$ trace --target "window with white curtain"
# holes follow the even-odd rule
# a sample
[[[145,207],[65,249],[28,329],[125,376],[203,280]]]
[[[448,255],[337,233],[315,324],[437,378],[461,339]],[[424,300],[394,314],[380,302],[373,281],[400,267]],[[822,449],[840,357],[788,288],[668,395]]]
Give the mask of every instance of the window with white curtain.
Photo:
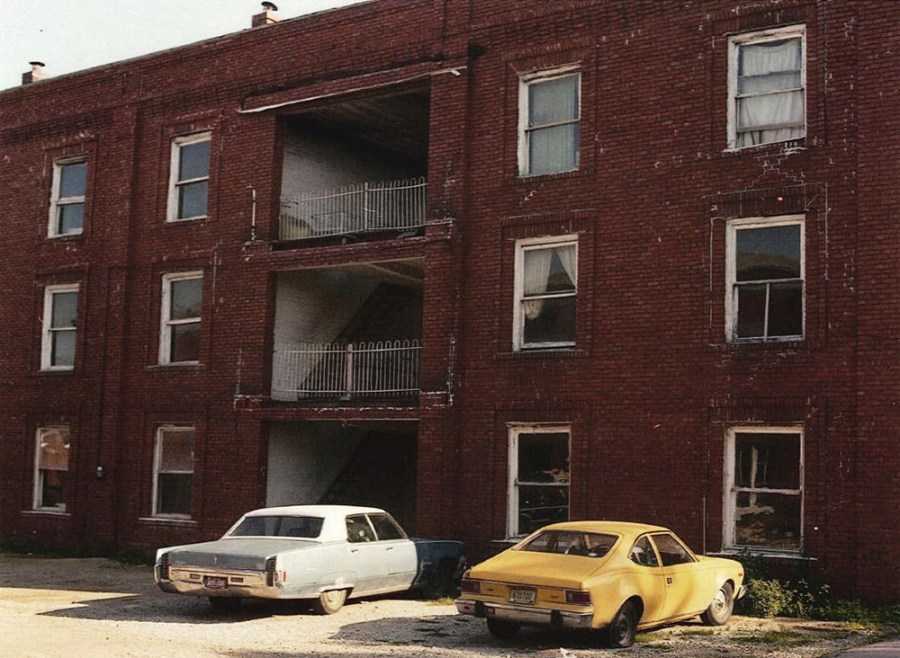
[[[800,25],[734,36],[729,39],[729,81],[728,144],[731,150],[769,143],[801,139],[806,135],[806,83],[805,28]]]
[[[527,75],[520,78],[519,119],[519,172],[521,176],[531,176],[575,170],[579,165],[580,122],[580,74],[569,67]]]
[[[513,350],[570,347],[575,345],[577,282],[577,236],[570,235],[551,238],[528,239],[519,241],[516,248],[515,293]]]

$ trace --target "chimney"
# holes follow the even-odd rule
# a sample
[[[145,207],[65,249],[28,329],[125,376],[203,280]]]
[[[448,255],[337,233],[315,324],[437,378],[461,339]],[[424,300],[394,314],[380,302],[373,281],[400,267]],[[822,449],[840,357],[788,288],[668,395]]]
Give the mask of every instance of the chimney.
[[[44,63],[37,61],[28,62],[31,66],[31,70],[22,74],[22,84],[27,85],[50,77],[43,71]]]
[[[276,23],[280,20],[278,14],[277,15],[278,8],[273,2],[261,2],[263,8],[262,12],[253,16],[252,19],[252,27],[257,27]]]

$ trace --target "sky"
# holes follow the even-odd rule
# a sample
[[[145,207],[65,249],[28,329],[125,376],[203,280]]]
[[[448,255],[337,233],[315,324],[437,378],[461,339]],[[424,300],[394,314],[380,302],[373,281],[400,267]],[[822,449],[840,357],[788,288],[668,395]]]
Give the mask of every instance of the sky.
[[[37,60],[46,63],[44,72],[51,76],[58,76],[250,28],[252,15],[262,12],[259,0],[0,0],[0,90],[20,86],[22,74],[31,69],[28,62]],[[281,18],[285,19],[355,3],[362,0],[274,0]]]

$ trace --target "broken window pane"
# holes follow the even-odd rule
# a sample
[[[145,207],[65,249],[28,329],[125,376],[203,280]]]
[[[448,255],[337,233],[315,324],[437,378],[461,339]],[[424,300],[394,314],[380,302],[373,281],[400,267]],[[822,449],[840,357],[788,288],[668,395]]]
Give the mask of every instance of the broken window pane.
[[[777,489],[798,489],[800,485],[800,438],[798,434],[778,433],[740,433],[735,435],[735,485],[739,487]]]
[[[518,505],[518,529],[520,534],[528,533],[550,523],[568,520],[569,498],[569,434],[565,432],[523,432],[518,435],[517,476]]]
[[[65,427],[38,429],[38,464],[37,477],[38,481],[37,496],[34,507],[38,509],[52,509],[60,511],[65,509],[65,489],[69,459],[70,442],[69,437],[69,429]]]
[[[783,494],[744,492],[738,492],[735,513],[735,540],[738,545],[751,546],[785,550],[799,550],[801,546],[800,541],[801,498],[799,494]]]

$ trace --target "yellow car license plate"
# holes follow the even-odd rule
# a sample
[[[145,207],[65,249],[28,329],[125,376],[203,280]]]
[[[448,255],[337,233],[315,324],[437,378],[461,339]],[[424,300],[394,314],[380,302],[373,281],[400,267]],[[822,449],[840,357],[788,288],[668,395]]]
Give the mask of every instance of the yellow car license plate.
[[[536,591],[533,589],[511,588],[509,594],[509,601],[512,603],[528,605],[533,605],[536,597]]]

